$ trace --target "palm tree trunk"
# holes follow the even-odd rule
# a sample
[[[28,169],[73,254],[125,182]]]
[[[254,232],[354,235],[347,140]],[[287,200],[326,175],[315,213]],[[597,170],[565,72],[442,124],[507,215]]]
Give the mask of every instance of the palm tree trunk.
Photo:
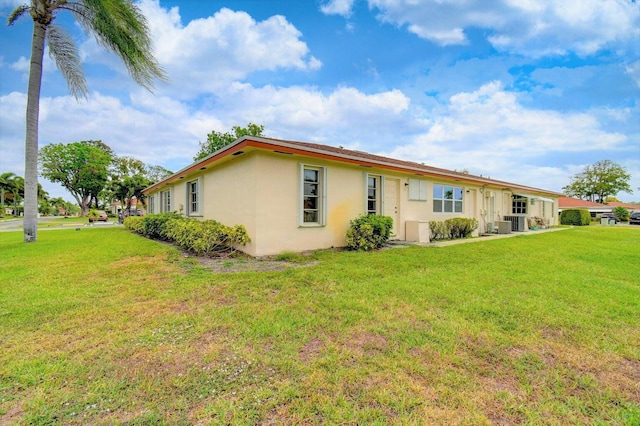
[[[24,215],[24,242],[35,242],[37,238],[37,223],[38,205],[37,200],[38,176],[37,172],[38,158],[38,141],[39,109],[44,47],[46,28],[44,24],[34,21],[31,58],[28,86],[26,120],[25,163]]]

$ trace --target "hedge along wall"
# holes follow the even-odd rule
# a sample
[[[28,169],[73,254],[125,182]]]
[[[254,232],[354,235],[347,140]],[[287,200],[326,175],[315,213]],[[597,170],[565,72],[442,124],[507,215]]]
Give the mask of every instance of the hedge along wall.
[[[563,225],[586,226],[590,225],[591,217],[589,211],[585,209],[566,209],[561,212],[560,217],[560,223]]]
[[[243,225],[227,226],[213,220],[202,221],[184,217],[174,213],[149,214],[143,217],[131,216],[125,219],[124,225],[127,229],[152,239],[172,242],[187,251],[200,255],[211,256],[216,254],[233,252],[237,246],[245,245],[251,241]]]

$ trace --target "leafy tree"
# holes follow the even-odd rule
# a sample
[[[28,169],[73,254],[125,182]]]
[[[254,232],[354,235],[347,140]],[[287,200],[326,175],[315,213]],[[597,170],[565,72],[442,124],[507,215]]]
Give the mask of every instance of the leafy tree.
[[[172,175],[173,172],[161,166],[157,165],[147,166],[146,176],[151,182],[151,184],[156,183]]]
[[[67,82],[71,93],[76,97],[87,96],[88,91],[81,65],[81,59],[77,48],[71,36],[61,27],[54,23],[59,12],[66,11],[70,13],[85,31],[94,35],[98,43],[121,58],[133,79],[142,86],[150,90],[155,79],[166,80],[166,75],[152,55],[152,45],[146,20],[136,5],[130,0],[31,0],[29,4],[20,5],[9,15],[7,23],[11,25],[24,15],[29,14],[33,21],[33,31],[29,77],[27,95],[25,151],[25,207],[24,242],[37,241],[37,220],[38,138],[39,104],[42,79],[44,46],[46,41],[51,56]]]
[[[12,200],[13,208],[13,216],[18,216],[19,212],[18,208],[24,196],[25,182],[23,177],[15,175],[11,179],[9,189],[8,198]]]
[[[0,216],[4,215],[5,199],[5,195],[10,192],[13,184],[13,179],[16,175],[11,172],[6,172],[1,174],[0,175],[0,208],[2,208],[2,211],[0,211]]]
[[[122,207],[126,210],[131,209],[131,202],[134,197],[145,205],[145,197],[142,191],[152,183],[147,174],[148,169],[143,162],[131,157],[115,157],[111,171],[111,181],[110,188],[111,198],[120,201]]]
[[[564,193],[569,196],[596,202],[603,203],[607,196],[614,195],[621,191],[632,193],[629,183],[630,177],[625,168],[614,162],[609,160],[604,160],[591,165],[586,166],[584,170],[573,177],[573,181],[568,185],[563,188]]]
[[[616,218],[620,221],[628,221],[630,216],[630,212],[625,208],[621,206],[620,206],[613,208],[613,213]]]
[[[96,145],[94,141],[83,141],[66,144],[52,144],[44,146],[40,151],[41,171],[42,176],[53,182],[59,183],[72,194],[80,207],[82,216],[86,215],[91,201],[106,186],[108,175],[108,168],[113,160],[111,154]]]
[[[234,126],[232,128],[233,132],[227,132],[225,133],[213,131],[207,135],[207,143],[200,143],[200,150],[194,158],[194,162],[207,156],[232,143],[239,138],[246,135],[257,136],[263,136],[264,126],[251,123],[248,123],[247,127],[243,128],[244,127]]]

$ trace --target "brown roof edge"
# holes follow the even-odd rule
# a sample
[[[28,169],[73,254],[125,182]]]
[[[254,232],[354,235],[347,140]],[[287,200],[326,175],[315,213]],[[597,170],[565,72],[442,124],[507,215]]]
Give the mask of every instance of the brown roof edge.
[[[321,158],[325,159],[381,168],[420,175],[453,179],[462,182],[502,187],[506,190],[517,190],[555,196],[561,196],[562,194],[546,190],[483,177],[429,166],[419,163],[385,157],[354,150],[313,143],[254,136],[243,136],[233,143],[188,166],[164,180],[144,190],[145,193],[198,169],[219,159],[238,151],[247,146],[269,150],[276,150]]]

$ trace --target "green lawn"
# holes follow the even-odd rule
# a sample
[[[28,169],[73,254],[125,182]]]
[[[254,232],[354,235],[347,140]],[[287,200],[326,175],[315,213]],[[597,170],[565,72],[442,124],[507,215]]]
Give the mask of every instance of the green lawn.
[[[596,226],[443,247],[389,249],[373,253],[321,252],[314,255],[315,265],[277,272],[213,274],[170,247],[132,234],[120,227],[39,232],[37,244],[24,244],[22,232],[0,233],[0,424],[589,424],[640,425],[640,228]]]

